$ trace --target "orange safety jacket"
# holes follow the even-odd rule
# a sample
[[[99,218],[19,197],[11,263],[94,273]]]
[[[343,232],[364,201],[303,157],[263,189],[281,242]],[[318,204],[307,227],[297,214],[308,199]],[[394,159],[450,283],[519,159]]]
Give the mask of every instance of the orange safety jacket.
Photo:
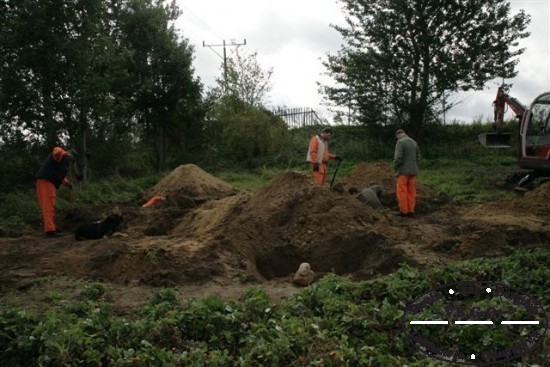
[[[326,164],[329,159],[333,159],[335,156],[334,154],[330,154],[328,150],[328,142],[324,140],[318,135],[311,138],[307,155],[306,160],[312,163]]]
[[[310,163],[313,174],[314,181],[321,186],[326,182],[327,170],[327,164],[329,160],[334,158],[336,156],[334,154],[330,154],[328,150],[328,143],[324,140],[318,135],[311,138],[307,155],[306,159]],[[313,168],[315,163],[319,164],[318,170],[316,172]]]

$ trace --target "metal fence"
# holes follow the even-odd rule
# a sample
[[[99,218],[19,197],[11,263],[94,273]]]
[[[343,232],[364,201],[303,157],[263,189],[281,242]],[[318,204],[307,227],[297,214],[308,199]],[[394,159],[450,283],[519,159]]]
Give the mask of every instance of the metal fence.
[[[324,124],[323,120],[318,116],[314,109],[307,107],[303,107],[301,108],[278,108],[272,112],[277,116],[282,118],[289,127],[290,128],[299,128]]]

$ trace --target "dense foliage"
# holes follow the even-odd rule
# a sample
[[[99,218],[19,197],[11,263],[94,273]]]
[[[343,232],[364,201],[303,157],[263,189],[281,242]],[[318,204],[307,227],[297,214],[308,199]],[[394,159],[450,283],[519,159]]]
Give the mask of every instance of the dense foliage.
[[[145,152],[152,166],[159,170],[163,169],[168,153],[199,139],[204,113],[201,94],[202,86],[192,67],[192,47],[179,35],[171,24],[179,14],[175,3],[164,5],[164,1],[136,0],[105,1],[59,0],[26,1],[4,1],[0,3],[0,110],[0,144],[25,143],[27,152],[12,152],[29,155],[40,151],[42,156],[55,145],[60,144],[78,149],[80,170],[85,178],[93,172],[100,174],[128,166],[135,157]]]
[[[486,82],[497,77],[510,78],[517,73],[515,67],[523,50],[517,48],[517,41],[530,35],[525,30],[530,18],[522,11],[512,16],[509,2],[505,0],[478,0],[474,1],[424,0],[411,1],[407,0],[342,0],[347,26],[335,26],[344,38],[345,43],[337,54],[330,55],[325,63],[328,72],[338,84],[323,88],[329,99],[338,105],[347,107],[356,114],[356,118],[366,124],[381,124],[396,123],[418,134],[425,123],[433,121],[440,108],[449,109],[452,105],[444,102],[445,95],[460,90],[481,89]]]
[[[212,89],[211,93],[215,96],[230,96],[238,99],[253,107],[261,107],[267,105],[268,92],[272,89],[271,81],[271,77],[273,73],[273,69],[264,70],[259,63],[257,59],[257,53],[248,53],[241,51],[237,48],[232,57],[225,57],[223,68],[223,78],[218,78],[217,81],[218,86]]]
[[[208,142],[195,141],[201,148],[191,153],[185,149],[174,151],[167,161],[166,171],[185,163],[194,163],[209,171],[221,171],[229,169],[285,168],[306,169],[305,160],[308,140],[323,128],[318,126],[289,130],[281,120],[265,109],[252,107],[238,99],[227,96],[212,104],[202,132],[210,137]],[[419,142],[423,159],[422,166],[426,167],[434,159],[458,159],[493,166],[505,161],[507,165],[515,165],[518,156],[517,138],[513,143],[513,149],[485,149],[477,142],[477,134],[493,130],[490,124],[475,123],[470,125],[456,124],[433,124],[423,134],[411,136]],[[334,126],[334,135],[330,142],[330,150],[342,156],[346,165],[367,161],[393,159],[394,129],[389,126]],[[33,176],[46,154],[42,145],[29,144],[20,133],[5,138],[0,147],[3,163],[0,167],[0,174],[3,178],[0,184],[0,202],[2,195],[20,188],[31,188],[33,181]],[[109,177],[140,177],[151,173],[148,151],[142,146],[138,144],[112,147],[104,145],[96,147],[89,161],[95,170],[91,181],[96,182]],[[515,122],[506,125],[504,130],[514,133],[519,128]],[[113,163],[112,149],[125,149]],[[193,144],[190,140],[190,149],[195,149]]]
[[[367,281],[355,282],[331,274],[286,301],[274,304],[259,288],[249,288],[241,301],[225,300],[218,297],[181,301],[175,289],[164,289],[151,298],[146,306],[133,316],[119,317],[112,312],[105,300],[108,289],[100,283],[92,283],[83,288],[78,299],[69,302],[58,296],[51,298],[51,307],[43,313],[36,313],[2,304],[0,311],[0,363],[7,366],[205,366],[434,366],[440,363],[416,351],[405,341],[400,322],[406,304],[421,293],[440,284],[465,280],[487,280],[501,282],[523,290],[547,305],[550,301],[547,282],[550,277],[550,256],[546,249],[530,251],[520,251],[507,258],[471,260],[426,272],[404,265],[395,273]],[[550,358],[548,337],[546,343],[514,366],[542,365]],[[497,327],[483,334],[483,344],[490,345],[506,336]],[[457,342],[461,345],[475,345],[481,343],[476,333],[461,333]]]
[[[0,150],[3,160],[0,170],[2,193],[27,187],[40,163],[56,144],[78,149],[76,174],[87,183],[111,176],[136,177],[170,170],[183,163],[195,163],[206,169],[276,167],[304,167],[306,145],[311,135],[318,133],[320,126],[293,131],[264,107],[270,87],[271,68],[265,72],[258,63],[256,54],[237,53],[227,59],[217,87],[205,93],[192,65],[194,49],[173,25],[180,12],[174,2],[145,0],[51,0],[39,1],[24,0],[0,2]],[[395,27],[407,20],[415,24],[402,42],[390,37],[381,44],[397,48],[402,55],[410,41],[418,42],[430,55],[419,64],[434,71],[445,71],[442,75],[425,73],[430,82],[429,98],[435,101],[451,82],[464,88],[478,86],[492,70],[513,75],[514,57],[521,53],[510,51],[507,46],[525,35],[522,31],[529,20],[522,12],[508,19],[509,6],[497,0],[494,9],[485,9],[486,2],[449,3],[438,8],[439,1],[418,1],[418,9],[409,9],[409,2],[390,2],[391,9],[404,11],[387,12],[383,7],[361,8],[369,2],[347,2],[349,15],[378,26],[387,18],[387,26]],[[394,126],[416,121],[411,111],[429,105],[421,92],[407,104],[402,100],[415,94],[395,85],[378,101],[371,84],[352,83],[360,100],[354,97],[363,115],[375,123],[364,127],[338,127],[331,147],[350,162],[392,158]],[[475,140],[477,133],[491,129],[479,123],[469,127],[432,123],[424,125],[422,132],[408,131],[419,142],[425,158],[445,156],[476,157],[482,152]],[[370,45],[367,51],[355,47],[349,30],[340,29],[346,36],[350,44],[339,57],[328,58],[335,75],[348,75],[340,82],[369,81],[370,77],[397,75],[397,81],[421,80],[405,77],[399,73],[419,73],[402,67],[400,57],[373,73],[365,72],[364,67],[374,66],[359,56],[374,50]],[[466,33],[465,42],[473,37],[472,32],[485,39],[497,31],[487,26],[496,13],[501,14],[495,24],[506,30],[491,47],[482,42],[484,51],[447,49],[440,44],[455,44],[454,38]],[[468,23],[457,25],[450,34],[444,30],[453,25],[446,13],[461,14],[463,18],[477,9],[485,10]],[[430,27],[435,33],[426,38],[422,36],[426,23],[442,12],[445,16],[440,28]],[[447,61],[434,68],[433,58],[463,57],[453,70]],[[471,60],[478,60],[479,74],[463,75]],[[352,56],[361,68],[349,67],[340,69],[339,63]],[[364,109],[368,107],[376,110],[379,103],[385,107],[379,111],[387,120]],[[362,34],[359,26],[356,34],[369,38],[375,45],[378,40],[370,33]],[[390,32],[381,32],[388,36],[397,36]],[[449,149],[448,139],[452,137],[453,143]],[[348,106],[348,99],[339,101]],[[395,111],[386,114],[389,106]]]
[[[284,121],[267,110],[260,107],[255,107],[231,95],[226,95],[217,100],[210,112],[210,117],[205,125],[210,140],[207,145],[207,150],[200,161],[202,166],[218,169],[225,166],[239,166],[245,168],[257,167],[267,164],[281,165],[287,162],[289,158],[285,147],[287,138],[290,134],[287,126]]]

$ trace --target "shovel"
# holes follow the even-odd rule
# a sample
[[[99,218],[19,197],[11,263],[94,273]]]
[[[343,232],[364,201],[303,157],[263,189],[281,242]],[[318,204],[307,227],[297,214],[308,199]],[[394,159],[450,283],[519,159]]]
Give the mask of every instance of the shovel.
[[[336,175],[338,171],[340,165],[342,161],[341,159],[339,160],[338,160],[335,171],[334,172],[332,179],[330,183],[330,188],[332,188],[335,180]]]

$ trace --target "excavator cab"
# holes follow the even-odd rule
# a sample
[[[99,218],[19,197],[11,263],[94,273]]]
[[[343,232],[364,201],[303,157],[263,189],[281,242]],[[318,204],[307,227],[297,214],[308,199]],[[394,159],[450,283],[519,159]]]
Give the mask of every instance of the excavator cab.
[[[545,175],[550,175],[550,92],[545,92],[538,96],[532,103],[525,118],[522,122],[520,129],[521,151],[519,166],[524,169],[529,169]]]

